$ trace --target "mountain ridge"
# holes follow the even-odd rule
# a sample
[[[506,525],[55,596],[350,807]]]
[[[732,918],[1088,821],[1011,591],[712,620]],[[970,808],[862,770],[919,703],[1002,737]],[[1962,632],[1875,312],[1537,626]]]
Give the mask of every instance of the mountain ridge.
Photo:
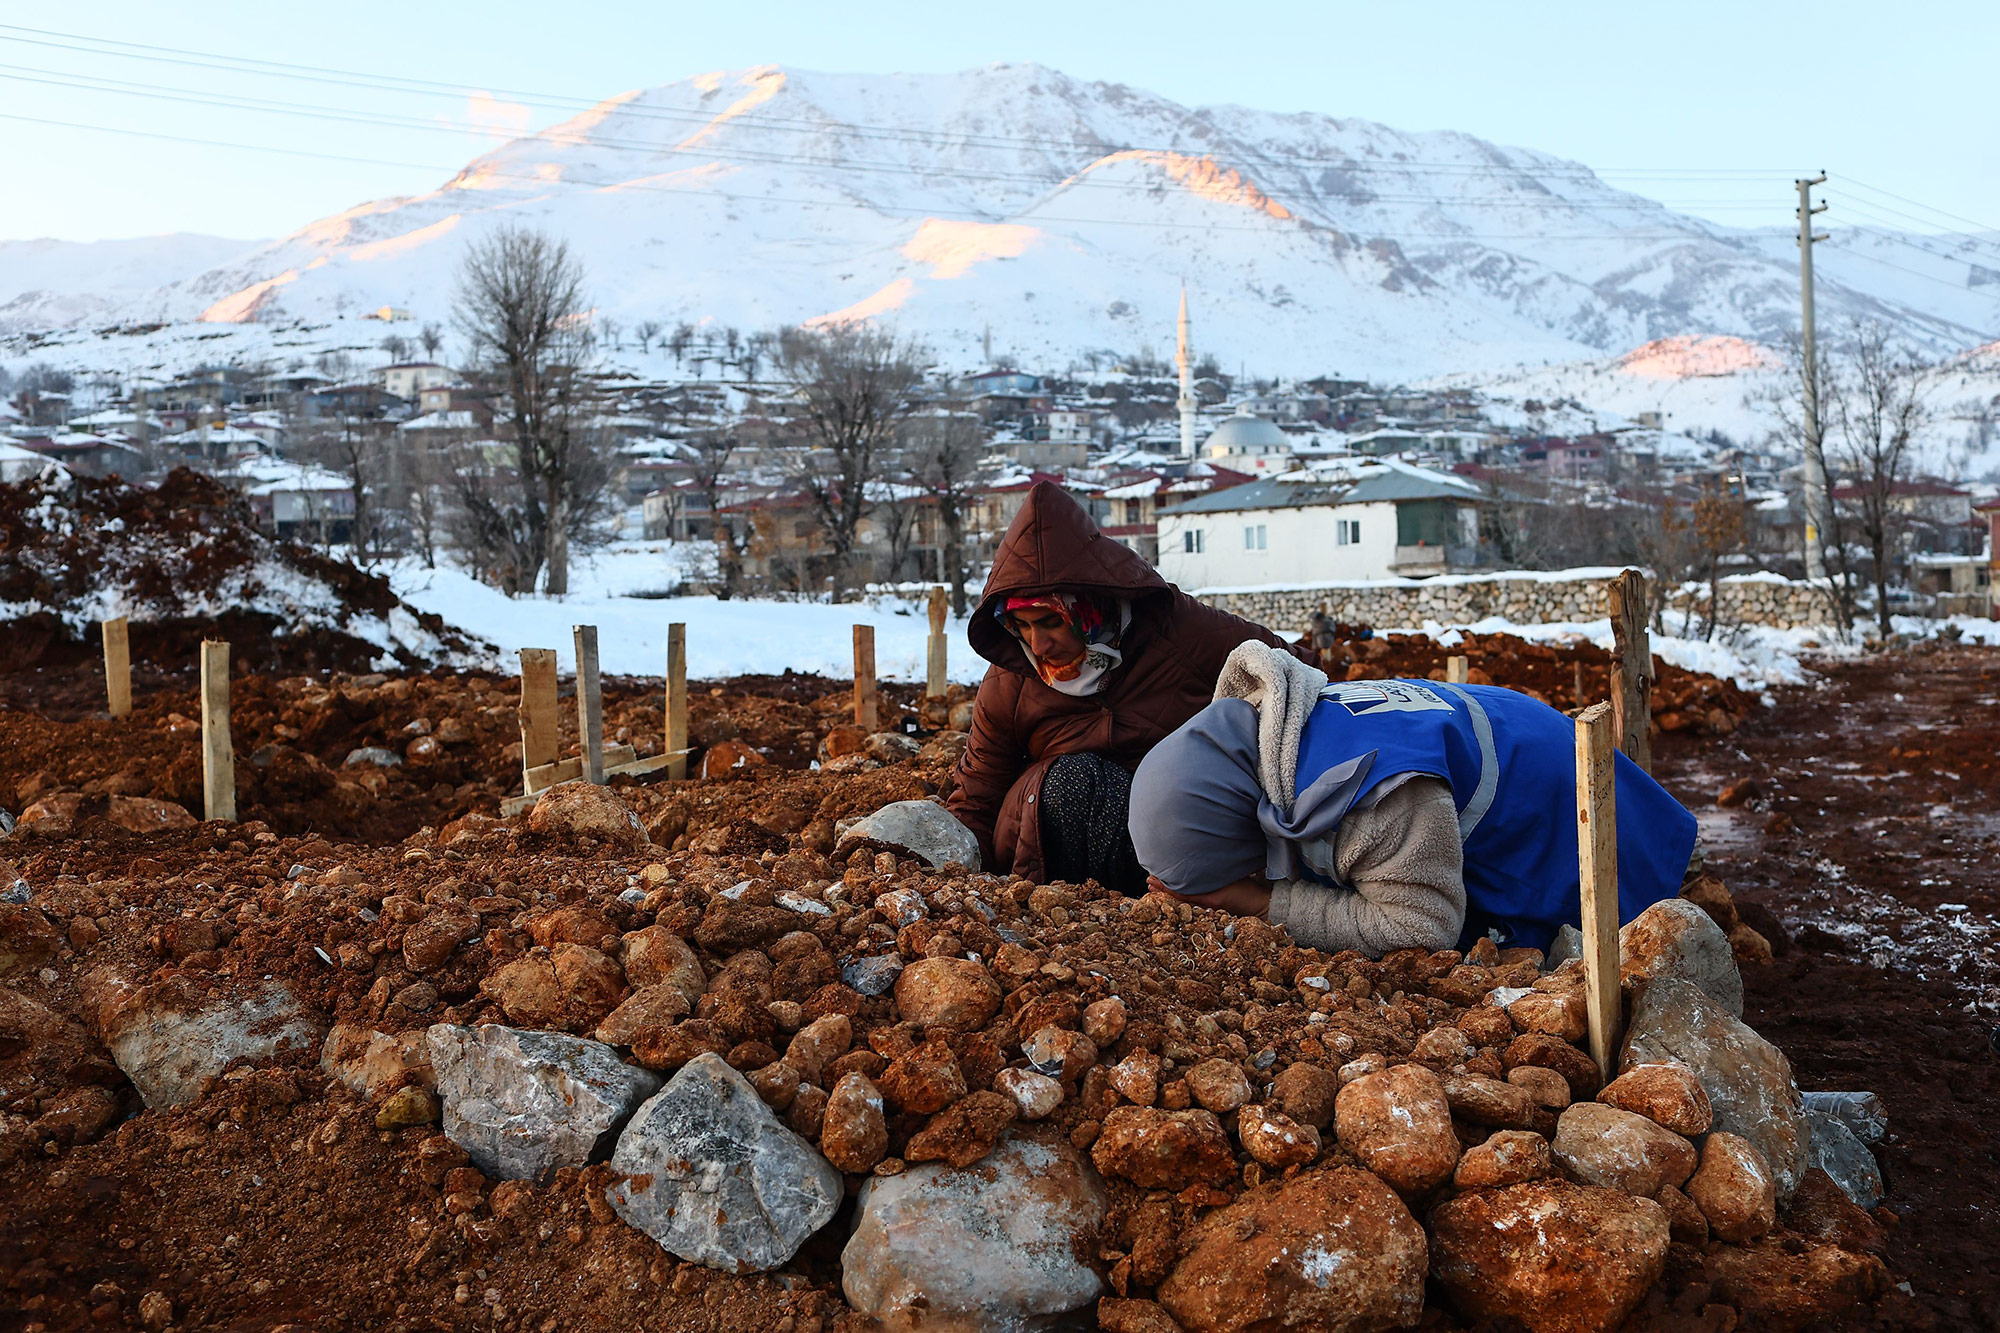
[[[644,320],[744,327],[862,317],[891,322],[953,360],[968,361],[991,333],[1022,362],[1059,365],[1087,354],[1168,350],[1179,281],[1188,282],[1199,347],[1270,373],[1333,371],[1397,378],[1615,354],[1662,337],[1721,335],[1775,341],[1797,325],[1796,273],[1769,232],[1725,228],[1607,185],[1586,166],[1454,131],[1406,132],[1363,119],[1232,106],[1188,107],[1126,85],[1085,82],[1040,65],[993,65],[949,75],[843,75],[769,66],[711,73],[612,97],[562,123],[481,154],[434,190],[362,203],[149,290],[88,303],[94,320],[326,320],[387,306],[443,322],[460,246],[507,220],[542,226],[570,240],[589,270],[600,313],[630,326]],[[1978,261],[1941,254],[1910,280],[1846,281],[1837,249],[1824,250],[1821,319],[1882,318],[1936,351],[1960,350],[1992,336],[1969,320],[2000,304],[1976,289]],[[2,329],[54,313],[0,288]]]

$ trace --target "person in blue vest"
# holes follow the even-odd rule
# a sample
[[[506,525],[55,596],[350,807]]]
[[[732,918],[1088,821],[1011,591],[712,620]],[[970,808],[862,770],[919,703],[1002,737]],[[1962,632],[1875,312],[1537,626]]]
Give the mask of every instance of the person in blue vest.
[[[1400,948],[1467,948],[1488,934],[1502,945],[1546,949],[1562,925],[1580,922],[1580,873],[1575,808],[1575,730],[1570,718],[1529,696],[1505,688],[1408,680],[1328,682],[1322,674],[1257,643],[1231,653],[1213,703],[1150,751],[1133,776],[1128,826],[1152,890],[1286,926],[1300,944],[1331,952],[1352,949],[1377,958]],[[1620,923],[1678,892],[1697,837],[1694,816],[1621,752],[1614,761]]]

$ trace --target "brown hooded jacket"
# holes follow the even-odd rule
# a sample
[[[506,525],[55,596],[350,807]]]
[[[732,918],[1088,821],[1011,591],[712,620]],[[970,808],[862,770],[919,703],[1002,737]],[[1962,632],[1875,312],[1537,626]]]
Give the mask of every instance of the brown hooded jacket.
[[[1224,660],[1234,647],[1249,638],[1286,648],[1281,638],[1262,627],[1199,603],[1168,583],[1136,553],[1098,532],[1088,514],[1057,485],[1036,484],[996,552],[991,574],[967,632],[972,648],[991,663],[978,691],[972,727],[947,806],[978,838],[987,869],[1040,881],[1045,874],[1036,801],[1048,766],[1059,756],[1090,752],[1132,769],[1155,744],[1209,704]],[[1125,658],[1095,695],[1072,698],[1043,683],[1022,646],[994,614],[1006,598],[1058,591],[1093,593],[1132,601],[1132,619],[1120,642]]]

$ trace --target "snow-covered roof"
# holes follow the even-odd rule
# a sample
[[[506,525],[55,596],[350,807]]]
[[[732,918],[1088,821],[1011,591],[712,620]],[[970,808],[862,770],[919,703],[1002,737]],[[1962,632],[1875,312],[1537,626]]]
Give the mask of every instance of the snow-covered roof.
[[[473,413],[466,408],[426,413],[403,422],[397,428],[402,431],[447,430],[473,430],[477,424]]]
[[[351,491],[352,485],[346,477],[323,468],[266,455],[256,455],[234,461],[215,473],[222,479],[249,482],[243,489],[247,495],[260,496],[281,493]]]
[[[1157,494],[1165,482],[1158,476],[1105,489],[1102,493],[1105,499],[1140,499]]]
[[[205,432],[199,428],[181,432],[163,437],[161,443],[176,445],[197,445],[204,444],[210,447],[236,444],[254,447],[265,443],[259,436],[233,425],[209,426]]]

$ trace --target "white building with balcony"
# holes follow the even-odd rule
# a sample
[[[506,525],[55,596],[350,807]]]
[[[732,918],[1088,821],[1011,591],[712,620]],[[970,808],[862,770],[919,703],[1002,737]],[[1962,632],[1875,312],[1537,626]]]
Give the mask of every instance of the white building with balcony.
[[[1167,580],[1185,588],[1270,585],[1293,586],[1335,581],[1420,577],[1482,568],[1478,513],[1485,500],[1477,486],[1464,478],[1393,460],[1353,459],[1214,492],[1158,512],[1158,566]]]

